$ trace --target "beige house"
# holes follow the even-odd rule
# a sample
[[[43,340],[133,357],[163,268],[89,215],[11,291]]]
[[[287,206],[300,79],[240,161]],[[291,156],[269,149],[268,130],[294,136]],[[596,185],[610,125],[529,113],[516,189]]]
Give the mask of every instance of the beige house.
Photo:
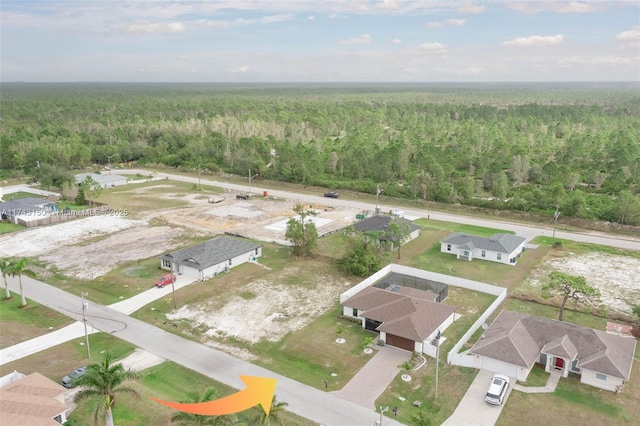
[[[19,373],[13,373],[2,378],[3,385],[0,389],[0,424],[5,425],[52,426],[63,424],[67,420],[66,415],[70,408],[66,405],[64,396],[67,390],[59,384],[36,372],[26,376]]]
[[[525,381],[535,362],[544,365],[547,372],[556,371],[566,378],[570,372],[580,375],[581,382],[604,390],[617,391],[630,377],[636,344],[636,340],[568,323],[510,311],[502,311],[469,352],[476,357],[476,367],[513,377],[520,381]]]
[[[394,285],[383,288],[369,286],[342,302],[344,315],[360,320],[363,328],[379,332],[379,339],[388,345],[411,351],[432,355],[433,351],[432,342],[438,333],[442,333],[455,319],[455,307],[436,302],[439,294],[426,290]]]

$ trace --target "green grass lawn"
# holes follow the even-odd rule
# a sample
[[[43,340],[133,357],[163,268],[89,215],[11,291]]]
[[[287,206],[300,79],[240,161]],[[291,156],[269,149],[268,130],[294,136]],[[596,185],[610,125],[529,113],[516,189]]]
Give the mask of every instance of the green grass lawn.
[[[3,337],[0,340],[0,348],[6,348],[16,344],[61,328],[73,322],[70,318],[53,310],[39,304],[29,299],[26,307],[20,308],[21,300],[20,295],[15,293],[11,293],[12,299],[4,299],[0,301],[0,335]]]
[[[2,196],[3,201],[8,201],[32,197],[33,198],[42,198],[42,199],[46,198],[40,195],[28,192],[22,191],[12,193],[8,194],[3,194],[3,198]]]
[[[318,389],[324,389],[324,380],[328,380],[328,391],[341,389],[366,363],[372,355],[368,355],[363,352],[363,343],[367,337],[375,337],[374,333],[364,330],[361,325],[338,317],[342,310],[340,305],[336,304],[333,308],[302,329],[294,333],[290,333],[278,342],[269,342],[263,341],[248,348],[259,358],[254,363]],[[338,337],[346,339],[344,344],[335,343]]]
[[[8,233],[20,230],[26,229],[24,226],[16,224],[3,221],[0,221],[0,234]]]
[[[227,386],[208,377],[172,362],[168,361],[143,371],[143,377],[140,381],[128,383],[139,393],[140,398],[133,398],[127,395],[121,394],[117,397],[117,403],[113,413],[115,423],[119,425],[172,425],[171,418],[175,411],[152,400],[153,397],[169,401],[183,401],[188,399],[188,394],[195,393],[199,394],[207,388],[212,387],[216,389],[214,398],[217,399],[238,392],[234,388]],[[86,400],[80,404],[70,417],[76,426],[90,424],[95,404],[94,400]],[[255,407],[234,415],[236,425],[248,425],[261,414],[260,408]],[[309,426],[315,423],[289,412],[285,411],[280,418],[282,424],[296,426]]]

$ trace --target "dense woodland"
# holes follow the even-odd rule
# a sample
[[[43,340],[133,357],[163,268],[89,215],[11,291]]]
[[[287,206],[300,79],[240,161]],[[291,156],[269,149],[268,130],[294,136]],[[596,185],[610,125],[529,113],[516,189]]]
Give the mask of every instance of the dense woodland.
[[[640,85],[632,84],[418,84],[336,85],[108,84],[11,84],[1,85],[0,172],[4,177],[28,174],[47,186],[62,185],[70,171],[114,161],[153,166],[160,164],[184,169],[218,171],[244,175],[251,171],[267,179],[375,193],[378,183],[386,195],[549,214],[558,208],[561,215],[640,225]]]

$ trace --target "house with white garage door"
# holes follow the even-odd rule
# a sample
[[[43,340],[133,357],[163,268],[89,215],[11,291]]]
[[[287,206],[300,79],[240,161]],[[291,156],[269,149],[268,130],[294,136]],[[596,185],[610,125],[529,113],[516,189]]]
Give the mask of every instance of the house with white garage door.
[[[438,333],[442,333],[455,319],[455,306],[440,303],[447,296],[447,285],[412,276],[392,272],[365,286],[342,301],[344,316],[359,320],[364,329],[379,332],[379,340],[390,346],[435,356],[435,350],[432,342]]]
[[[519,381],[525,381],[535,362],[544,365],[547,372],[555,371],[565,378],[571,373],[579,374],[581,382],[604,390],[617,391],[630,377],[636,345],[635,339],[620,336],[560,321],[509,311],[502,311],[482,336],[469,351],[475,358],[475,367],[514,377]]]
[[[200,244],[189,247],[164,255],[161,259],[161,269],[171,271],[176,274],[183,274],[201,280],[205,280],[223,272],[227,272],[234,267],[250,261],[254,261],[262,255],[262,245],[249,240],[224,235],[207,241]]]
[[[470,261],[474,258],[512,265],[517,264],[517,259],[521,254],[524,249],[526,238],[510,234],[502,233],[495,234],[490,237],[483,237],[461,233],[453,233],[441,241],[441,252],[456,255],[457,259],[461,259]]]

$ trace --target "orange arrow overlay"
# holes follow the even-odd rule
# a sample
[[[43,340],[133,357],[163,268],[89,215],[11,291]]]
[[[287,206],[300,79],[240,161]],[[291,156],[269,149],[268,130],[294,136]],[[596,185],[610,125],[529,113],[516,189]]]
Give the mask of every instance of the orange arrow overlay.
[[[232,414],[246,410],[258,404],[260,404],[267,415],[269,414],[276,387],[276,379],[248,376],[240,376],[241,380],[246,384],[246,388],[236,393],[220,399],[199,403],[182,403],[166,401],[155,398],[151,398],[159,403],[167,406],[179,411],[200,415],[211,415],[211,416]]]

